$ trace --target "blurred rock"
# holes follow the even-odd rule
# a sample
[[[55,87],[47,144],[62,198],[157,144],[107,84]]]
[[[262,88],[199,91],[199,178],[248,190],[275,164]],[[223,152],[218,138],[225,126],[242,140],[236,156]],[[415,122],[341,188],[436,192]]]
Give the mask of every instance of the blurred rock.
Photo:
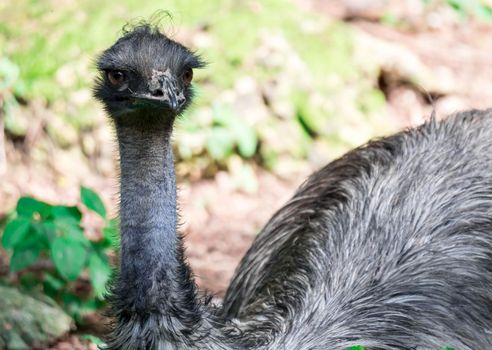
[[[249,76],[243,76],[237,80],[234,88],[235,94],[235,99],[233,104],[233,108],[240,116],[246,120],[249,126],[257,125],[269,116],[268,110],[264,104],[261,94],[261,90],[256,80]]]
[[[233,154],[228,160],[228,168],[235,188],[250,194],[255,194],[258,190],[258,181],[255,173],[253,167],[249,164],[243,161],[239,156]]]
[[[68,182],[64,185],[74,185],[78,186],[79,183],[84,183],[87,179],[91,178],[92,172],[88,166],[87,159],[83,154],[80,148],[76,147],[65,150],[56,149],[53,152],[52,164],[54,169],[60,177],[57,181]]]
[[[466,109],[473,108],[473,106],[466,102],[465,98],[458,96],[446,96],[441,98],[436,102],[435,106],[438,116],[444,116],[461,111]]]
[[[381,17],[384,13],[385,9],[388,5],[388,1],[382,0],[343,0],[337,2],[343,7],[344,13],[344,17],[353,18],[355,17],[372,19]]]
[[[50,299],[42,295],[42,300],[21,292],[15,288],[0,285],[0,349],[11,350],[24,350],[35,344],[42,344],[61,336],[70,330],[72,323],[72,319]]]
[[[200,48],[200,49],[212,47],[214,44],[214,40],[213,36],[206,32],[202,31],[200,31],[193,35],[192,42],[192,47]]]
[[[90,90],[91,89],[82,89],[73,92],[70,94],[69,101],[78,107],[88,103],[92,100],[92,94]]]
[[[93,76],[94,72],[92,69],[92,56],[85,54],[81,54],[78,59],[68,63],[62,66],[56,71],[55,76],[56,81],[61,87],[68,88],[72,88],[78,83],[82,81],[86,82],[90,80]]]
[[[454,9],[445,1],[433,1],[411,0],[398,1],[384,0],[342,0],[336,1],[314,0],[297,0],[299,4],[309,9],[325,13],[331,17],[342,19],[348,19],[354,21],[367,21],[374,22],[378,21],[387,22],[387,24],[413,31],[423,31],[429,29],[445,29],[456,24],[458,18]]]
[[[114,173],[116,163],[114,162],[115,158],[115,154],[114,133],[110,125],[106,124],[102,124],[102,125],[91,133],[93,137],[95,146],[95,152],[94,154],[98,156],[95,158],[97,170],[99,173],[106,176],[113,175]]]
[[[312,0],[298,0],[298,4],[307,5],[307,8],[320,10],[328,14],[333,17],[340,18],[360,18],[372,20],[380,18],[384,13],[389,1],[385,0],[344,0],[334,1]]]
[[[75,84],[77,77],[76,71],[74,66],[73,63],[67,63],[61,67],[56,71],[55,78],[58,84],[62,87],[67,88],[72,86]]]
[[[5,173],[7,169],[7,161],[5,147],[6,149],[5,144],[4,123],[4,116],[1,110],[0,111],[0,176],[4,174],[6,174]],[[1,107],[1,101],[0,103],[0,109]]]
[[[404,125],[410,125],[415,126],[421,124],[426,118],[421,95],[412,89],[405,87],[398,87],[392,89],[388,95],[388,100],[390,103],[390,109],[395,109],[391,106],[398,106],[398,110],[391,111],[397,116],[402,119]]]
[[[4,115],[4,125],[6,130],[11,134],[15,136],[25,136],[29,128],[30,121],[27,113],[22,108],[14,107],[9,110],[9,112]]]
[[[377,70],[386,72],[392,79],[413,84],[417,90],[446,95],[449,94],[457,94],[461,93],[460,86],[449,69],[442,67],[439,69],[431,69],[422,62],[418,55],[408,48],[395,42],[391,42],[371,35],[361,30],[356,30],[354,36],[355,46],[355,54],[360,65],[369,72],[373,72]]]
[[[96,146],[96,141],[93,134],[92,133],[90,134],[85,134],[82,136],[81,143],[82,149],[85,155],[89,157],[95,156],[96,154],[97,144]]]
[[[56,114],[52,114],[49,118],[49,123],[47,123],[47,129],[48,133],[55,142],[61,147],[66,148],[77,143],[78,141],[78,134],[74,127],[71,125],[60,116]]]

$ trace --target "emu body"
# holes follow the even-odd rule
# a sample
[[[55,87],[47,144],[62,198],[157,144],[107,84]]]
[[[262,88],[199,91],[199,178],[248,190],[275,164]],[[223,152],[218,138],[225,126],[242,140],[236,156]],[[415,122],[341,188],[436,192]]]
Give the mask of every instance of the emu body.
[[[148,26],[141,26],[127,33],[102,55],[98,65],[101,72],[94,95],[102,101],[116,128],[119,146],[121,173],[121,270],[113,289],[112,301],[115,319],[113,332],[108,338],[108,349],[273,349],[343,349],[360,344],[368,349],[437,349],[447,345],[459,350],[488,349],[492,344],[492,111],[468,111],[375,141],[352,151],[312,175],[298,190],[291,200],[271,218],[240,263],[222,305],[214,305],[199,294],[184,256],[181,236],[177,230],[174,166],[170,142],[173,122],[192,100],[191,70],[202,66],[200,59],[187,49]]]

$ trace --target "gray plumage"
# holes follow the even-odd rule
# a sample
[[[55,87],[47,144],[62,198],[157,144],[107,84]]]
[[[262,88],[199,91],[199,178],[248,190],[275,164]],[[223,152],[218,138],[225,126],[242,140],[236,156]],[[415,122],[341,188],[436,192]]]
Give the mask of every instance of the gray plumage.
[[[181,236],[177,230],[175,177],[170,141],[174,119],[189,105],[192,97],[190,70],[204,65],[196,55],[145,24],[136,28],[103,53],[98,64],[102,74],[95,87],[95,96],[103,102],[116,127],[120,154],[121,176],[121,255],[120,272],[113,289],[112,303],[115,317],[114,330],[108,338],[108,349],[332,349],[336,350],[360,344],[369,349],[437,349],[445,345],[462,350],[488,349],[492,346],[492,111],[468,111],[378,140],[354,150],[315,173],[300,187],[292,199],[274,215],[256,239],[237,269],[222,305],[214,305],[199,294],[184,256]]]

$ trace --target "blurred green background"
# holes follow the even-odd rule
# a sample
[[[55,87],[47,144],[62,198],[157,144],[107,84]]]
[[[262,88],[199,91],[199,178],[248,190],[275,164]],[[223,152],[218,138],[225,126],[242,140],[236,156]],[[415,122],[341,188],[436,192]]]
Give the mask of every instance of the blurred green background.
[[[199,272],[198,283],[220,294],[225,288],[236,263],[260,227],[310,172],[366,140],[424,121],[435,107],[439,117],[460,109],[489,106],[491,100],[492,4],[484,0],[406,0],[401,2],[380,0],[258,0],[169,1],[18,0],[0,2],[0,230],[3,234],[0,250],[0,295],[13,302],[0,302],[0,349],[22,349],[35,344],[41,348],[93,349],[104,329],[105,320],[99,313],[105,306],[103,295],[115,258],[117,235],[116,165],[111,127],[91,94],[95,57],[118,38],[125,24],[148,20],[159,24],[169,36],[198,52],[209,64],[195,75],[196,99],[189,111],[179,120],[174,139],[186,232],[190,238],[189,250],[192,266]],[[47,318],[61,321],[50,329],[42,324]],[[12,319],[12,308],[22,316]]]

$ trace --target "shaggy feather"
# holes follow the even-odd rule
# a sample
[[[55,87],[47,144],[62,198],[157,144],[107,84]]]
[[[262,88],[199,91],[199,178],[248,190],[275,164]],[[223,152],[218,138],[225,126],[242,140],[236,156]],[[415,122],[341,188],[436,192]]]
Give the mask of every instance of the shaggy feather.
[[[179,82],[184,69],[201,67],[201,60],[187,49],[145,24],[128,32],[101,56],[98,66],[102,73],[95,90],[95,96],[103,102],[116,127],[119,146],[121,173],[121,270],[113,289],[114,330],[108,339],[108,350],[147,349],[158,350],[199,349],[332,349],[337,350],[358,344],[371,349],[437,349],[445,345],[462,350],[488,349],[492,344],[492,111],[467,111],[371,142],[346,154],[312,175],[298,190],[291,200],[272,217],[250,248],[237,269],[222,306],[213,305],[207,297],[200,297],[183,250],[182,237],[177,231],[176,188],[170,139],[174,120],[191,102],[192,88]],[[167,106],[168,100],[153,98],[151,104],[134,104],[149,88],[158,89],[161,85],[171,87],[170,93],[186,98],[183,107]],[[103,74],[109,70],[123,70],[128,78],[128,90],[113,88]]]

